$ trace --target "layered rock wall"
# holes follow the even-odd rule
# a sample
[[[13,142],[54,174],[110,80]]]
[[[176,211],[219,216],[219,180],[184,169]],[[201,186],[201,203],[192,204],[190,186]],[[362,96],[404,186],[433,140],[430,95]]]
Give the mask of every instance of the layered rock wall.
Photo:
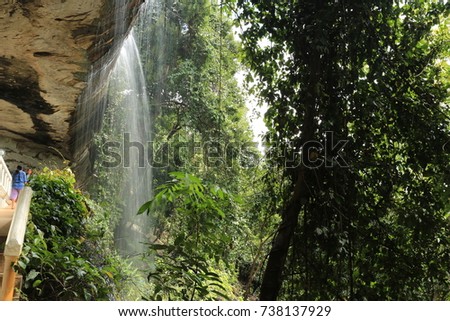
[[[10,0],[0,0],[0,149],[5,149],[7,163],[23,163],[28,166],[41,166],[64,160],[72,160],[74,152],[70,145],[75,112],[78,105],[78,100],[85,87],[89,73],[103,67],[113,60],[143,0]]]

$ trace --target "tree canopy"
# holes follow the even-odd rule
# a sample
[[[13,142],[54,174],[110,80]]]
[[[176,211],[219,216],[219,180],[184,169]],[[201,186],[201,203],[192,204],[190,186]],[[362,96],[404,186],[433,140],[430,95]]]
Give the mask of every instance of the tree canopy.
[[[448,213],[449,155],[446,145],[449,140],[448,85],[448,5],[440,1],[282,1],[272,2],[239,0],[238,5],[246,61],[256,78],[258,91],[270,107],[265,117],[269,132],[267,138],[270,165],[279,171],[279,180],[288,181],[279,196],[285,201],[279,209],[282,219],[273,243],[262,283],[260,299],[343,299],[347,300],[364,299],[448,299],[449,279],[447,266],[449,261]]]

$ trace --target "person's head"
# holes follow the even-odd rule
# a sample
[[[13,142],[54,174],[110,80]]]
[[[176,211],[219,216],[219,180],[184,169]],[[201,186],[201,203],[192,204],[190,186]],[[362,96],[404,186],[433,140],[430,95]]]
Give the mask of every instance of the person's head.
[[[21,171],[22,170],[22,166],[18,165],[17,167],[17,171]]]

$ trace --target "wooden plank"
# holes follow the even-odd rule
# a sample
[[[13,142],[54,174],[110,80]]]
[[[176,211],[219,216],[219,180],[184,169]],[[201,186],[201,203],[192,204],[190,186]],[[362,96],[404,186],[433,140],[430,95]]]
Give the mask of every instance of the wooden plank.
[[[23,282],[23,278],[22,275],[17,275],[15,279],[14,292],[12,300],[15,301],[19,301],[20,299],[20,294],[22,287]],[[3,277],[3,273],[0,273],[0,284],[2,283]]]
[[[20,297],[20,290],[22,287],[23,278],[22,275],[16,274],[15,278],[15,282],[14,286],[15,288],[13,296],[13,300],[17,301]],[[1,292],[1,287],[3,279],[4,274],[5,260],[3,253],[0,253],[0,294]]]
[[[0,296],[0,301],[12,301],[14,297],[15,288],[16,280],[16,273],[12,267],[17,261],[18,257],[5,256],[5,261],[3,274],[1,291]]]

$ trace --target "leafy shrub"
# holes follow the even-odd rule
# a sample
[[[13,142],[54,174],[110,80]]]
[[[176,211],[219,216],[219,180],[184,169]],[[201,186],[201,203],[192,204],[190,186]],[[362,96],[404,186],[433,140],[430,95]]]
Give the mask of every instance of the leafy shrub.
[[[45,237],[49,237],[53,232],[50,230],[56,229],[57,234],[66,237],[81,237],[84,232],[83,224],[89,214],[84,197],[80,192],[74,188],[75,183],[75,179],[70,170],[58,171],[51,171],[46,168],[43,172],[33,178],[30,182],[30,187],[34,190],[32,205],[30,211],[33,221],[44,234]]]
[[[151,300],[228,300],[237,298],[231,285],[237,283],[236,276],[232,273],[234,269],[228,262],[229,253],[233,243],[231,235],[235,233],[230,228],[233,216],[225,212],[230,209],[235,198],[225,190],[216,185],[205,183],[194,175],[178,172],[171,172],[172,180],[158,188],[159,192],[154,198],[141,207],[140,213],[148,212],[157,217],[164,233],[159,236],[157,241],[149,245],[150,253],[155,259],[155,269],[149,273],[149,278],[154,285],[154,289],[147,298]]]
[[[18,272],[24,275],[23,294],[22,299],[35,300],[103,300],[116,299],[117,294],[120,290],[120,285],[126,277],[127,266],[116,255],[113,249],[111,235],[108,231],[106,212],[101,210],[83,196],[81,192],[75,188],[75,179],[70,170],[54,170],[44,169],[42,173],[35,175],[29,184],[34,191],[30,210],[31,217],[27,230],[23,254],[17,265]],[[96,211],[92,211],[91,207],[95,207]]]

